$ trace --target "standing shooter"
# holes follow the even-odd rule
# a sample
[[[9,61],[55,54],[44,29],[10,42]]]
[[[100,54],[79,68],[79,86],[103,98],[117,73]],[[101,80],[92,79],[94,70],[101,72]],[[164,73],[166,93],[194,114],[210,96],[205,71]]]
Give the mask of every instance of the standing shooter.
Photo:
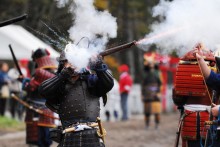
[[[99,98],[102,97],[105,105],[107,101],[106,93],[111,90],[114,84],[112,76],[108,73],[107,69],[107,65],[103,63],[101,56],[98,56],[90,60],[89,68],[97,74],[93,74],[88,70],[84,68],[79,70],[73,65],[69,61],[66,57],[66,53],[67,52],[63,51],[58,59],[59,63],[59,67],[56,76],[45,81],[41,84],[40,88],[40,92],[47,100],[46,104],[53,111],[58,113],[61,120],[62,126],[62,136],[59,141],[60,142],[59,146],[65,147],[69,146],[76,147],[82,146],[83,147],[103,147],[104,132],[103,128],[99,128],[99,130],[97,133],[97,127],[102,125],[96,125],[96,121],[100,114],[100,107]]]

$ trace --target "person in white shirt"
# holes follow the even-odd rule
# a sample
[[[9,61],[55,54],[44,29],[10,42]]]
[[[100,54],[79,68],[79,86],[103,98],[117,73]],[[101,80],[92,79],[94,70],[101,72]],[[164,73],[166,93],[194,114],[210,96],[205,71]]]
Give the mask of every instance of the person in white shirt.
[[[23,98],[22,88],[22,84],[18,79],[20,75],[16,67],[11,68],[8,72],[8,75],[11,80],[10,84],[9,82],[9,87],[10,93],[14,93],[16,95],[21,98]],[[12,118],[15,118],[16,112],[17,114],[19,119],[22,119],[22,113],[21,106],[18,110],[19,105],[17,101],[12,98],[10,98],[9,105],[10,103],[9,109],[10,107],[10,111]],[[21,71],[24,77],[28,76],[27,75],[27,73],[26,69],[22,68],[21,67]]]

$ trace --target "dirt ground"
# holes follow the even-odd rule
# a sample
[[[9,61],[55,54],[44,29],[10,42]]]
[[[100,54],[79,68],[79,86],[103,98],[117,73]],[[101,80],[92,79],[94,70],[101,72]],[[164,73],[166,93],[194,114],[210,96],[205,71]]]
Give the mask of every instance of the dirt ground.
[[[154,129],[154,123],[153,118],[152,116],[151,122],[151,126],[147,129],[146,130],[144,122],[144,118],[142,115],[138,115],[132,116],[130,120],[129,121],[121,122],[106,122],[105,121],[104,126],[107,131],[106,142],[106,147],[170,147],[174,146],[178,122],[179,114],[177,111],[176,113],[164,114],[161,115],[161,123],[158,129]],[[22,132],[10,133],[6,133],[0,134],[0,147],[27,147],[27,145],[25,145],[25,133],[24,131]],[[54,147],[58,145],[54,143],[52,146]]]

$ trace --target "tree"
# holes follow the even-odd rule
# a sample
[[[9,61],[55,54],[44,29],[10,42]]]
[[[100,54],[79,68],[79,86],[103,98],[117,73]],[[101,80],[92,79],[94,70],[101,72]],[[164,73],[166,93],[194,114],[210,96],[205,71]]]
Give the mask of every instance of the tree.
[[[0,20],[6,20],[10,18],[15,17],[24,13],[27,13],[29,16],[27,20],[18,23],[25,27],[31,31],[40,38],[46,42],[52,45],[57,50],[64,47],[66,43],[64,40],[68,40],[69,33],[67,32],[72,25],[74,17],[69,11],[72,2],[72,0],[67,1],[68,3],[62,7],[57,7],[57,1],[53,0],[0,0]],[[157,4],[160,0],[96,0],[96,4],[101,11],[107,5],[111,14],[117,18],[118,28],[118,34],[117,38],[110,40],[108,47],[111,47],[143,38],[147,34],[150,32],[149,25],[158,18],[152,18],[151,12],[151,8]],[[141,82],[141,76],[143,73],[143,51],[135,47],[130,48],[132,49],[118,53],[112,56],[118,59],[120,63],[125,63],[131,66],[131,73],[135,78],[135,82]],[[59,37],[54,33],[51,29],[58,33]],[[48,27],[43,24],[46,23]]]
[[[54,48],[58,50],[60,46],[59,46],[55,43],[58,42],[62,44],[64,44],[65,43],[61,40],[59,38],[55,33],[59,34],[59,36],[65,38],[65,40],[68,40],[68,31],[73,22],[72,21],[72,15],[69,11],[69,5],[68,4],[63,7],[57,7],[57,2],[53,0],[9,0],[11,1],[5,0],[1,0],[0,3],[0,18],[2,21],[5,20],[12,18],[25,13],[28,14],[28,19],[15,24],[19,24],[23,26],[29,30],[37,36],[53,46]],[[55,31],[55,32],[51,31],[51,29]],[[45,25],[47,23],[48,27]],[[71,1],[68,2],[71,3]]]
[[[160,0],[151,1],[153,0],[120,0],[122,1],[114,0],[109,0],[109,9],[113,16],[117,17],[118,27],[118,37],[115,39],[111,40],[110,44],[113,42],[124,43],[129,42],[133,40],[137,40],[141,38],[144,38],[146,34],[150,32],[149,26],[153,21],[157,20],[157,18],[153,18],[151,14],[151,8],[156,5],[159,1]],[[121,63],[125,63],[129,65],[130,65],[132,74],[135,78],[135,82],[140,82],[142,78],[143,72],[143,51],[137,48],[137,47],[133,47],[127,51],[121,52],[116,55],[115,56],[119,59]]]

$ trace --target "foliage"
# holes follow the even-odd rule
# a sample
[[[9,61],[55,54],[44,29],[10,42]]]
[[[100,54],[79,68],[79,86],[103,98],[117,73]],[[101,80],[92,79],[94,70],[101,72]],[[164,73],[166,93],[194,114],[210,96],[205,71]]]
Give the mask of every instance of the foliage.
[[[118,67],[119,67],[119,63],[115,57],[111,56],[107,56],[103,59],[105,59],[105,63],[109,66],[109,68],[112,72],[113,76],[118,80],[119,76]]]
[[[94,4],[98,9],[102,10],[107,9],[108,5],[108,0],[94,0]]]
[[[109,9],[112,15],[116,17],[117,18],[118,28],[118,34],[117,38],[110,40],[112,41],[108,44],[112,44],[113,42],[117,42],[118,44],[122,44],[134,40],[138,40],[144,38],[146,34],[150,32],[150,25],[153,21],[157,21],[158,18],[153,18],[151,14],[151,8],[156,5],[159,1],[159,0],[123,0],[117,1],[119,0],[109,0]],[[114,56],[120,61],[118,62],[122,64],[124,63],[128,64],[131,68],[131,74],[135,77],[134,81],[137,82],[141,82],[141,78],[143,73],[143,51],[136,47],[132,47],[132,48],[125,52],[121,52],[115,55]]]
[[[42,21],[46,23],[47,25],[61,36],[64,38],[68,38],[68,31],[73,22],[72,21],[72,17],[73,17],[71,13],[69,13],[69,9],[70,9],[68,4],[63,7],[57,7],[57,2],[53,0],[1,0],[0,3],[0,21],[11,19],[11,18],[16,17],[25,13],[28,14],[28,19],[24,20],[15,24],[19,24],[25,27],[30,31],[43,40],[50,44],[56,49],[58,49],[58,47],[55,43],[51,44],[51,40],[58,40],[58,37],[43,24]],[[41,33],[36,33],[38,32],[43,32]],[[62,41],[59,42],[63,43]]]
[[[74,16],[69,12],[71,3],[75,0],[67,0],[68,3],[62,7],[57,7],[57,0],[0,0],[0,21],[6,20],[15,17],[24,13],[27,13],[29,16],[27,20],[15,24],[20,24],[36,35],[44,41],[52,45],[57,51],[60,47],[56,42],[61,42],[61,46],[66,44],[62,41],[58,37],[43,24],[42,21],[45,23],[62,37],[68,40],[68,31],[73,24]],[[153,18],[151,14],[151,8],[157,4],[160,0],[96,0],[95,3],[100,11],[108,5],[108,9],[113,16],[117,18],[118,30],[118,34],[117,38],[110,40],[108,46],[115,46],[135,40],[144,38],[146,34],[150,32],[150,28],[149,27],[152,22],[158,20],[158,18]],[[129,51],[114,54],[113,56],[118,59],[118,63],[124,63],[128,64],[134,72],[130,73],[136,77],[139,77],[143,70],[143,51],[133,46],[134,49],[129,49]],[[136,83],[140,80],[135,80]]]

